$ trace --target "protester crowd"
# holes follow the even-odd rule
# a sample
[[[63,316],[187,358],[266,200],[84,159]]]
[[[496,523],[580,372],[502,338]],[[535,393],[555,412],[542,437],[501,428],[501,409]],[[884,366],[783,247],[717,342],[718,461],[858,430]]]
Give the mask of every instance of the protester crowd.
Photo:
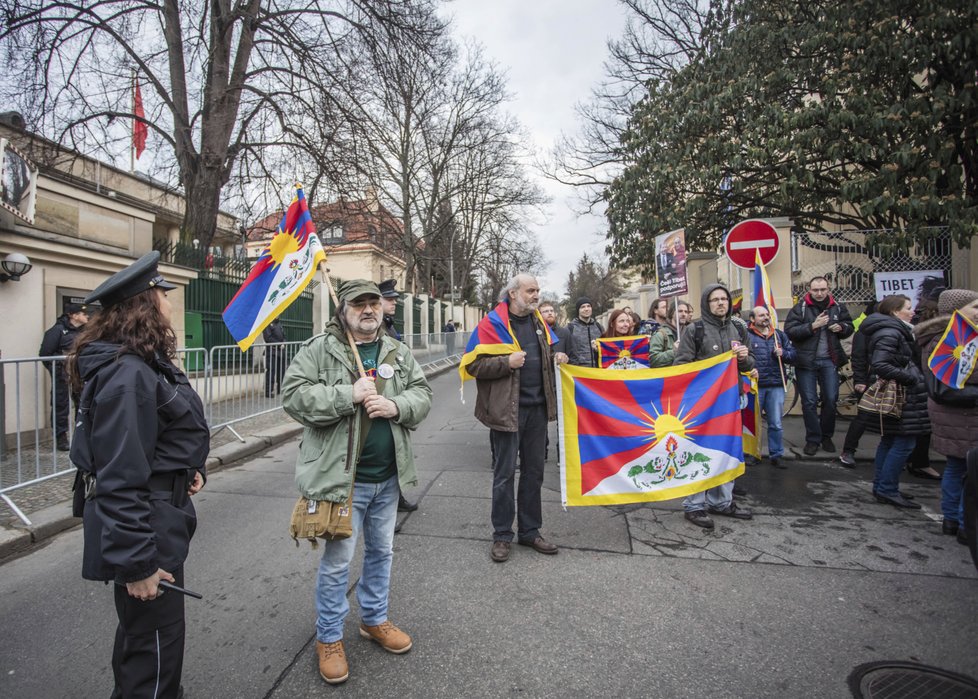
[[[556,374],[559,364],[601,368],[599,342],[646,335],[650,367],[678,366],[729,354],[758,385],[757,402],[767,426],[767,456],[772,467],[785,469],[782,418],[789,367],[795,367],[806,432],[804,454],[834,453],[839,368],[850,361],[842,341],[851,336],[856,389],[864,394],[839,458],[848,468],[862,432],[879,432],[872,493],[876,501],[901,508],[921,507],[898,486],[905,467],[921,477],[941,478],[942,531],[966,544],[963,485],[968,451],[978,446],[978,372],[959,390],[936,380],[927,363],[956,310],[978,324],[978,291],[936,288],[916,310],[906,296],[888,295],[854,322],[822,276],[811,279],[808,291],[789,311],[782,330],[768,307],[754,307],[747,323],[734,312],[731,292],[720,283],[705,286],[698,311],[690,302],[655,299],[644,321],[626,307],[610,312],[607,330],[597,321],[590,298],[577,298],[571,322],[561,327],[554,304],[542,303],[536,278],[520,273],[500,292],[499,305],[481,321],[459,367],[463,377],[476,380],[475,417],[489,429],[492,458],[491,561],[507,562],[513,542],[552,557],[560,548],[544,537],[541,494],[547,450],[547,424],[557,418]],[[174,338],[166,292],[173,287],[157,272],[159,253],[151,253],[104,282],[84,302],[100,302],[107,310],[87,325],[73,306],[45,340],[69,348],[68,377],[79,406],[79,424],[71,444],[71,460],[80,466],[74,506],[85,522],[84,578],[113,582],[119,620],[113,653],[114,696],[179,696],[184,642],[184,608],[179,585],[196,521],[190,497],[205,486],[208,439],[200,401],[173,360]],[[387,617],[396,511],[418,509],[400,491],[418,483],[410,435],[430,411],[433,392],[392,322],[398,294],[391,279],[379,285],[355,278],[339,286],[337,313],[322,333],[306,341],[282,375],[275,367],[265,392],[282,394],[283,409],[304,427],[296,465],[296,483],[301,496],[293,512],[292,535],[323,546],[314,582],[318,671],[327,683],[340,684],[350,677],[342,633],[350,607],[347,592],[358,540],[365,542],[356,586],[361,636],[395,655],[411,650],[413,639]],[[753,514],[737,502],[738,488],[732,480],[685,497],[684,517],[692,526],[714,529],[713,515],[749,521]],[[926,460],[929,447],[947,458],[940,476]],[[109,436],[120,422],[129,426],[122,442]],[[887,394],[897,395],[900,410],[884,409]]]

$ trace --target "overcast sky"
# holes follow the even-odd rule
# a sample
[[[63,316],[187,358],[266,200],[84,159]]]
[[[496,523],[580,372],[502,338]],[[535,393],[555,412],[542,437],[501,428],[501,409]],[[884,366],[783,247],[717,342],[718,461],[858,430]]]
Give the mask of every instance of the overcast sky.
[[[574,133],[578,128],[573,106],[589,97],[590,89],[602,78],[607,38],[620,34],[626,22],[622,6],[614,0],[454,0],[446,5],[446,12],[454,17],[455,34],[460,37],[473,37],[485,47],[486,53],[508,75],[508,89],[514,95],[508,109],[519,118],[529,132],[533,147],[543,154],[547,153],[561,133]],[[553,199],[547,210],[547,223],[534,228],[552,265],[540,279],[542,289],[564,296],[567,276],[584,251],[604,259],[604,219],[594,216],[577,217],[574,188],[559,185],[534,172],[534,177]]]

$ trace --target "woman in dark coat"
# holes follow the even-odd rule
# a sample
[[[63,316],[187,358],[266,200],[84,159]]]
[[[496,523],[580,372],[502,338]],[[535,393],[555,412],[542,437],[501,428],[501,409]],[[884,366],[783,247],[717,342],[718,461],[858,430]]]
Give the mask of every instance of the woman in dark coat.
[[[910,322],[913,312],[910,299],[902,295],[886,296],[880,303],[878,312],[868,317],[862,324],[860,330],[865,333],[867,340],[867,352],[872,373],[880,380],[894,380],[905,389],[906,397],[901,417],[897,419],[876,414],[863,415],[869,429],[881,432],[881,439],[876,453],[873,493],[878,501],[899,507],[919,509],[920,505],[907,498],[899,492],[899,476],[914,448],[918,436],[931,431],[927,410],[927,394],[920,366],[920,350],[915,340]]]
[[[946,465],[942,476],[941,491],[941,508],[944,516],[942,528],[943,533],[957,536],[960,543],[967,543],[963,524],[964,515],[963,483],[968,451],[978,446],[978,370],[974,371],[961,389],[954,389],[936,380],[928,366],[928,359],[948,326],[953,311],[958,310],[974,323],[978,323],[978,292],[964,289],[949,289],[941,293],[938,303],[939,316],[919,324],[914,330],[922,350],[922,366],[929,395],[928,407],[933,430],[931,444],[933,449],[946,457]]]
[[[71,442],[70,459],[77,466],[75,514],[84,518],[83,578],[113,583],[118,622],[112,659],[115,686],[112,697],[128,698],[179,696],[185,632],[184,597],[173,590],[164,595],[163,580],[183,587],[183,566],[196,525],[196,515],[189,497],[203,488],[205,462],[209,449],[209,433],[200,399],[181,370],[173,364],[176,343],[166,291],[174,288],[156,271],[160,253],[154,251],[104,282],[86,299],[86,303],[101,302],[103,309],[81,332],[67,361],[73,388],[81,392],[78,422]]]

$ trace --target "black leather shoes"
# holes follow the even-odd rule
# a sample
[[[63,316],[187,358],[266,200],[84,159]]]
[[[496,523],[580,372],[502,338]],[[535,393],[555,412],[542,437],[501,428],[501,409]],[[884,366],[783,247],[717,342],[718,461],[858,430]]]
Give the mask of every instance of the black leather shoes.
[[[806,443],[803,449],[803,453],[808,456],[813,456],[817,453],[819,445],[815,443]]]
[[[921,509],[921,505],[907,498],[902,494],[898,493],[893,496],[889,496],[876,493],[875,497],[878,502],[889,504],[902,508],[911,509]]]
[[[696,526],[709,530],[714,529],[715,525],[713,521],[704,510],[694,510],[685,512],[684,515],[685,519]]]
[[[553,544],[539,536],[530,541],[519,541],[518,543],[523,546],[527,546],[542,554],[553,555],[558,553],[558,549],[557,545]]]
[[[958,521],[945,519],[942,523],[942,534],[947,535],[953,536],[957,534],[959,530],[959,525]]]
[[[734,503],[732,503],[723,509],[711,507],[707,508],[710,514],[746,520],[752,519],[752,511],[740,508]]]
[[[404,498],[403,494],[400,494],[399,497],[397,510],[400,512],[412,512],[418,510],[418,505],[411,503]]]
[[[837,451],[835,444],[831,438],[826,437],[822,440],[821,444],[821,448],[825,451],[832,453],[836,453]]]
[[[494,541],[491,546],[490,554],[493,561],[498,562],[504,562],[508,560],[510,554],[511,548],[510,542],[504,541]]]

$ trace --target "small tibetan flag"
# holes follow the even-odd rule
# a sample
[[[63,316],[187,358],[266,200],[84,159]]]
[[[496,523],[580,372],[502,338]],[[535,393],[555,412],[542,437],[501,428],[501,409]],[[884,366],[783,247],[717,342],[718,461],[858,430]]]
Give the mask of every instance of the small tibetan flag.
[[[622,369],[649,368],[650,364],[649,350],[650,336],[642,335],[613,338],[601,338],[597,339],[599,352],[600,364],[601,368]]]
[[[978,328],[959,312],[955,311],[952,315],[946,330],[928,359],[928,366],[938,380],[951,388],[962,389],[974,370],[978,353]]]

